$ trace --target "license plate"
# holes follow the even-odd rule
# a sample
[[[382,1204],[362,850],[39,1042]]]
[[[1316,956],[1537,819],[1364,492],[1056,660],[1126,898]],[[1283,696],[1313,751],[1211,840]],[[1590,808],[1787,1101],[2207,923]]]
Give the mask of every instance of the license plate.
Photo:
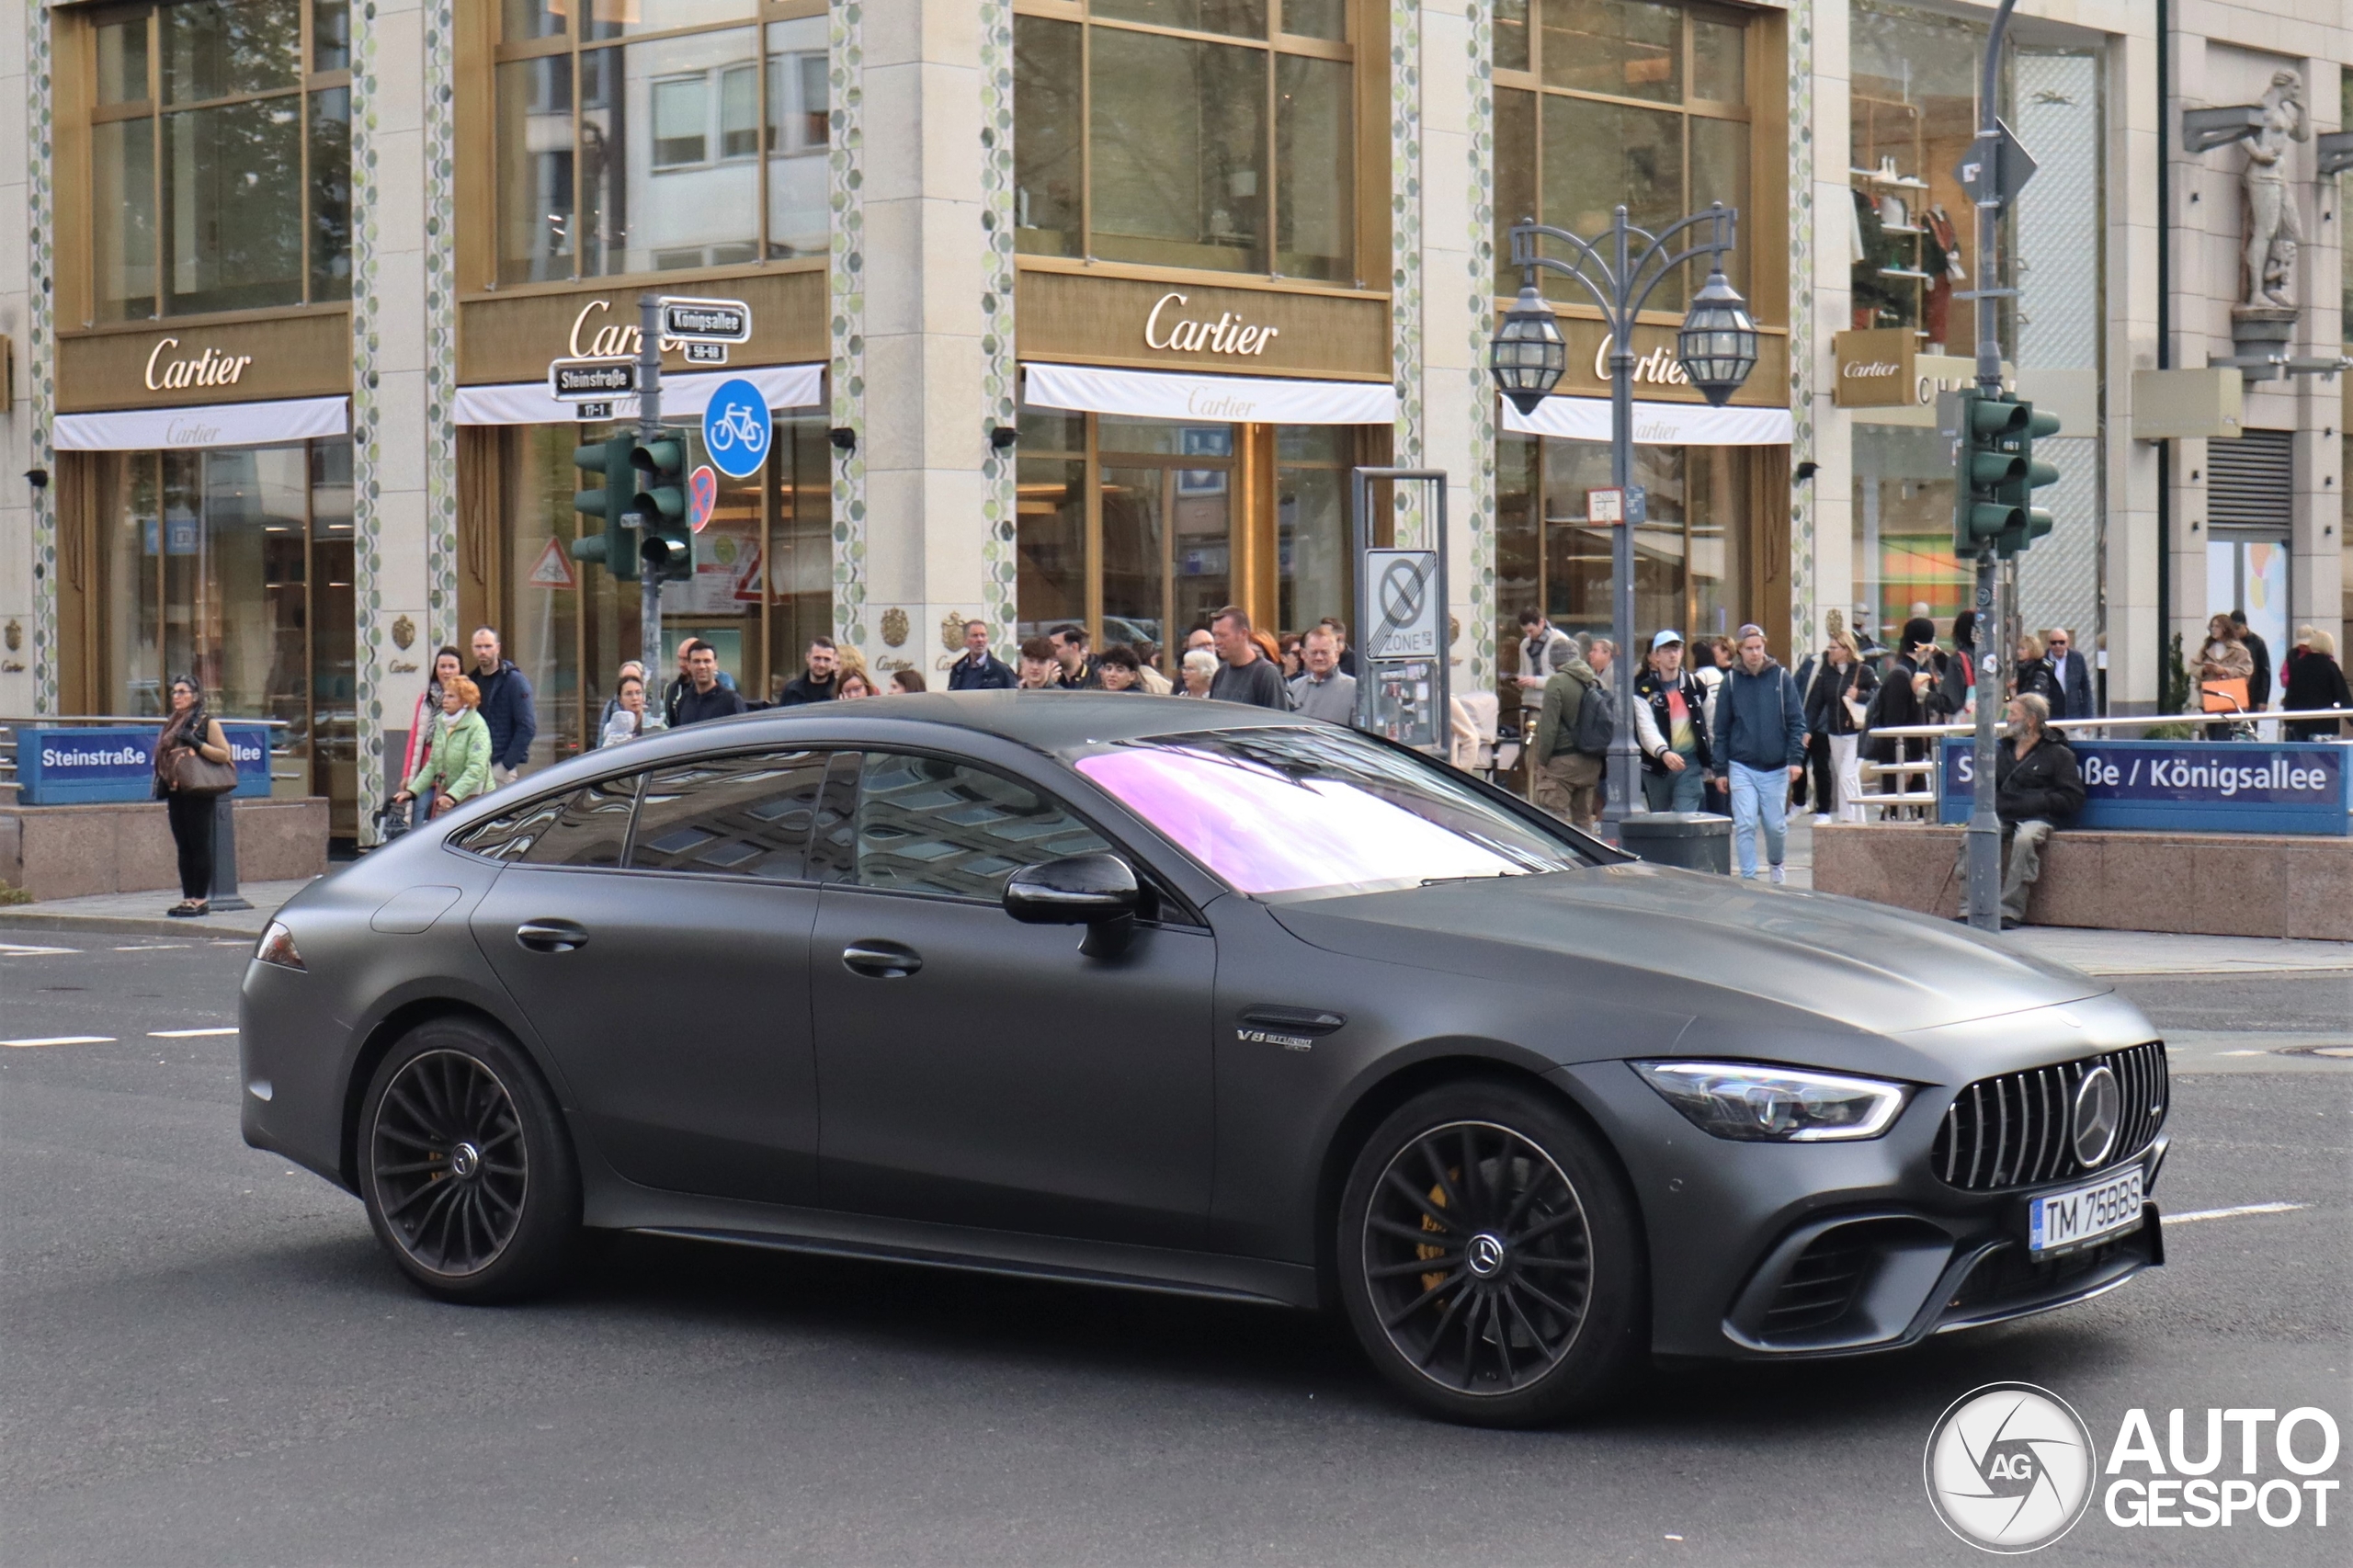
[[[2063,1251],[2137,1229],[2143,1220],[2143,1169],[2138,1165],[2089,1185],[2033,1199],[2029,1209],[2029,1252],[2039,1254]]]

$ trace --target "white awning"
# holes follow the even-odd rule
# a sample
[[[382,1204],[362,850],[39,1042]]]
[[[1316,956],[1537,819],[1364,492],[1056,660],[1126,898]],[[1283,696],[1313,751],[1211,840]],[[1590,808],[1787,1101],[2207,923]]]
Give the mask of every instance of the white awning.
[[[1637,401],[1632,404],[1633,439],[1636,444],[1711,446],[1787,445],[1792,440],[1794,420],[1786,407],[1709,406],[1703,403],[1665,403]],[[1610,403],[1607,398],[1548,396],[1532,415],[1523,416],[1507,399],[1502,401],[1503,428],[1513,433],[1598,442],[1611,440]]]
[[[824,402],[824,364],[806,364],[700,372],[664,372],[660,398],[664,416],[700,416],[716,388],[733,379],[748,380],[758,387],[773,411],[814,407]],[[578,419],[577,405],[551,397],[545,380],[528,383],[463,386],[458,390],[456,423],[461,426],[572,424]],[[634,396],[613,400],[612,415],[615,419],[635,419],[640,407]]]
[[[348,399],[334,397],[60,415],[55,417],[51,440],[56,450],[136,450],[256,446],[345,435],[349,431]]]
[[[1172,420],[1340,425],[1391,424],[1395,420],[1397,399],[1389,382],[1279,379],[1104,369],[1046,363],[1027,363],[1023,403],[1029,406]]]

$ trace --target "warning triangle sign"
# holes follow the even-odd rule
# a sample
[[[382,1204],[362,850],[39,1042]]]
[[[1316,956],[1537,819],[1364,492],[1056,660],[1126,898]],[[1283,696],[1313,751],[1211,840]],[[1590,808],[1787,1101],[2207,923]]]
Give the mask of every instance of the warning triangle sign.
[[[537,561],[527,580],[532,585],[556,588],[573,588],[577,585],[567,551],[562,540],[551,539]]]

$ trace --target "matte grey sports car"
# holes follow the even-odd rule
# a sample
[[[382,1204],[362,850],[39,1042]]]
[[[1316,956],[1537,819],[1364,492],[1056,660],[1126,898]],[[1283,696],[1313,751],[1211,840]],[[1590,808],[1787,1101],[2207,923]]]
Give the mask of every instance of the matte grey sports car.
[[[2165,1152],[2165,1054],[2143,1016],[2096,981],[1947,925],[1863,903],[1642,864],[1443,765],[1345,729],[1240,707],[1142,696],[995,692],[914,696],[745,715],[591,753],[483,799],[307,888],[270,926],[243,982],[244,1133],[358,1194],[391,1257],[426,1290],[455,1302],[514,1298],[556,1280],[583,1229],[627,1230],[1342,1310],[1372,1361],[1423,1408],[1472,1423],[1534,1424],[1587,1406],[1646,1356],[1793,1358],[1875,1351],[2086,1299],[2163,1259],[2152,1187]]]

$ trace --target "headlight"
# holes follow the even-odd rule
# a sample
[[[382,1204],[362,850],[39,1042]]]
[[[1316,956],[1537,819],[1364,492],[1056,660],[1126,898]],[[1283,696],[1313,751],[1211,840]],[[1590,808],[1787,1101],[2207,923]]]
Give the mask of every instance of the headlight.
[[[267,926],[257,946],[255,955],[256,960],[305,972],[306,965],[298,951],[290,930],[281,924],[272,920]]]
[[[1908,1094],[1907,1085],[1878,1080],[1744,1063],[1671,1062],[1637,1062],[1631,1064],[1647,1083],[1696,1126],[1717,1137],[1743,1141],[1818,1142],[1869,1139],[1881,1135],[1901,1109]]]

